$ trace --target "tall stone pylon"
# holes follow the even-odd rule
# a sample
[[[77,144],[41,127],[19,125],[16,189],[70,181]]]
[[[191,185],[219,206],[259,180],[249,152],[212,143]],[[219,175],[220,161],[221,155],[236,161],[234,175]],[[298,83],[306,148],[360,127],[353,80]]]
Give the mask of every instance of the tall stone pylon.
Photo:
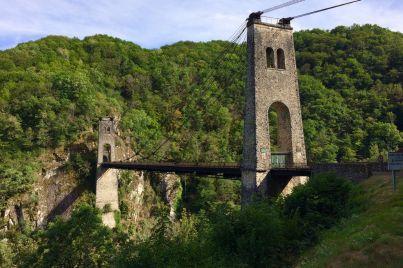
[[[270,144],[269,123],[269,109],[273,108],[277,114],[277,150],[282,152],[288,166],[306,165],[306,155],[303,131],[298,82],[292,29],[289,25],[271,24],[261,22],[260,17],[254,18],[250,16],[247,28],[247,48],[248,58],[245,113],[244,127],[242,171],[242,201],[244,205],[252,201],[254,195],[259,194],[268,195],[271,186],[275,180],[282,180],[283,185],[281,191],[287,194],[295,184],[304,183],[305,177],[274,178],[269,174],[272,167],[273,149]]]
[[[111,162],[116,160],[116,149],[115,145],[116,139],[116,124],[114,119],[110,117],[105,117],[100,120],[99,125],[98,157],[97,164],[96,198],[96,207],[102,211],[102,220],[105,225],[111,228],[115,227],[116,224],[114,215],[115,211],[119,210],[118,193],[118,171],[114,169],[106,169],[102,167],[102,162]]]

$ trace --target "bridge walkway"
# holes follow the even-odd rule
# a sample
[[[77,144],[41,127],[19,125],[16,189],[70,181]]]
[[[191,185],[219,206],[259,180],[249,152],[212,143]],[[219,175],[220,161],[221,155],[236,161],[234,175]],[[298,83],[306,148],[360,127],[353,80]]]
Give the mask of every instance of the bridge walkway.
[[[178,174],[193,174],[203,176],[221,176],[228,179],[240,180],[242,169],[241,165],[236,163],[189,163],[181,162],[177,163],[173,162],[122,162],[116,161],[114,162],[105,162],[100,165],[104,168],[108,168],[128,170],[132,170],[156,172],[160,172],[164,173],[171,172]],[[311,176],[312,169],[308,166],[302,165],[294,165],[290,164],[284,166],[271,168],[269,172],[274,176]]]

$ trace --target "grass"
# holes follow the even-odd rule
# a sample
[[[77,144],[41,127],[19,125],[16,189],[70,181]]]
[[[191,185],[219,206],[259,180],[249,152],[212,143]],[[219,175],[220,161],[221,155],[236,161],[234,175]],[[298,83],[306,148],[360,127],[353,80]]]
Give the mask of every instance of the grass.
[[[390,173],[378,173],[362,183],[364,190],[364,198],[369,200],[367,209],[363,212],[355,214],[350,218],[345,220],[333,228],[327,231],[321,236],[320,241],[316,246],[305,253],[300,260],[298,267],[403,267],[403,171],[398,174],[398,183],[396,192],[392,192],[391,177]]]

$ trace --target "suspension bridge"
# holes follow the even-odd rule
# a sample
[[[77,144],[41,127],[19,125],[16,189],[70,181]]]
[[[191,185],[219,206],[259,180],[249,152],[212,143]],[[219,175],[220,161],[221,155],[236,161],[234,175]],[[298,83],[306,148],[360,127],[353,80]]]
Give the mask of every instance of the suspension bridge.
[[[272,19],[270,23],[264,21],[263,14],[298,3],[305,0],[294,0],[262,11],[251,13],[248,18],[231,37],[230,41],[223,51],[217,58],[217,65],[224,59],[224,55],[233,51],[238,43],[246,42],[247,54],[247,80],[245,90],[245,107],[242,163],[186,163],[154,162],[143,159],[118,159],[116,151],[117,125],[113,118],[107,117],[102,119],[99,124],[98,161],[96,196],[96,206],[102,209],[106,204],[113,210],[119,210],[118,193],[118,175],[117,170],[132,170],[167,173],[172,172],[179,174],[194,174],[200,176],[220,176],[227,179],[242,179],[242,204],[249,204],[255,195],[276,195],[282,192],[286,194],[290,192],[294,186],[305,182],[311,174],[312,169],[307,164],[299,95],[297,72],[293,39],[293,32],[290,24],[292,20],[357,2],[362,0],[353,1],[295,16],[278,19]],[[274,109],[278,115],[277,124],[277,145],[279,152],[274,152],[271,147],[269,130],[271,126],[268,117],[269,109]],[[113,212],[107,212],[103,214],[103,222],[111,227],[115,226]],[[158,151],[172,137],[168,137],[154,152]]]

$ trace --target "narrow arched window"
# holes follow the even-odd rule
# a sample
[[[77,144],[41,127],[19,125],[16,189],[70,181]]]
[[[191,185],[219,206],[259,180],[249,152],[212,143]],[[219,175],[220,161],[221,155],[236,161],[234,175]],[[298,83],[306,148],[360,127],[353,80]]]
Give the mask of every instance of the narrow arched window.
[[[269,47],[266,49],[266,53],[267,67],[270,68],[275,68],[274,51],[271,47]]]
[[[277,52],[277,68],[280,69],[285,69],[285,58],[284,51],[282,49],[278,49]]]
[[[111,145],[109,144],[104,144],[103,149],[103,162],[110,162],[111,160]]]

